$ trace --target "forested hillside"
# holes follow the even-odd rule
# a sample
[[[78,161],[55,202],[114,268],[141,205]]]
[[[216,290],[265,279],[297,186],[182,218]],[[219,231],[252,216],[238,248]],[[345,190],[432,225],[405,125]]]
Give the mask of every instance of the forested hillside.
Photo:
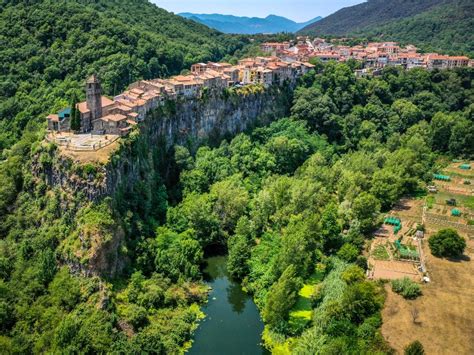
[[[388,1],[384,0],[369,0],[360,4],[344,8],[301,30],[302,33],[326,35],[343,35],[364,29],[371,26],[382,25],[388,22],[409,17],[424,12],[431,8],[453,0],[392,0]]]
[[[415,44],[425,51],[435,51],[456,54],[464,53],[472,57],[474,53],[474,2],[469,0],[461,0],[440,6],[415,16],[400,20],[381,26],[372,26],[360,32],[356,32],[357,35],[368,37],[375,40],[392,40]]]
[[[407,0],[385,1],[372,0],[366,3],[343,9],[301,30],[302,34],[315,35],[355,36],[375,40],[391,40],[415,44],[425,51],[446,51],[454,53],[464,53],[472,55],[474,48],[474,19],[474,3],[469,0],[447,0],[415,1]]]
[[[245,41],[228,37],[204,26],[169,13],[144,0],[89,1],[85,0],[71,0],[59,1],[38,0],[34,1],[8,1],[0,3],[0,59],[2,63],[0,71],[0,151],[12,145],[21,135],[28,122],[60,108],[65,106],[74,90],[81,99],[83,95],[82,83],[91,72],[99,74],[106,94],[111,95],[118,93],[128,84],[140,78],[150,78],[179,73],[183,69],[198,61],[217,60],[243,46]]]

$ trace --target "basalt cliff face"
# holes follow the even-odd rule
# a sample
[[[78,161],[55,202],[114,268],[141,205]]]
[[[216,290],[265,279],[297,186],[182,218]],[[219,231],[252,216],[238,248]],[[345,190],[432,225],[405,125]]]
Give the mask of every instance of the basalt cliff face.
[[[287,112],[291,98],[291,88],[273,88],[253,93],[225,95],[210,92],[198,99],[171,101],[149,113],[146,119],[127,137],[121,140],[119,149],[113,153],[106,164],[77,163],[52,148],[37,154],[32,165],[33,175],[51,190],[60,190],[64,205],[79,211],[86,206],[99,203],[108,197],[117,204],[116,200],[124,200],[143,191],[150,191],[143,197],[143,203],[153,210],[155,202],[153,195],[173,173],[168,170],[172,162],[173,147],[177,144],[185,146],[192,152],[205,143],[216,143],[226,137],[231,137],[256,125],[263,124],[284,116]],[[125,245],[127,236],[121,228],[121,216],[114,216],[117,226],[101,244],[99,236],[95,236],[94,250],[90,250],[92,245],[81,242],[75,253],[68,252],[63,258],[73,271],[86,275],[97,275],[113,277],[123,270],[125,257],[121,257],[119,251]],[[85,264],[73,255],[90,255]],[[108,259],[103,255],[114,255]]]
[[[176,144],[187,146],[193,152],[198,146],[205,142],[216,141],[224,137],[231,137],[255,125],[264,123],[283,116],[287,113],[289,92],[279,88],[274,88],[263,92],[245,95],[236,95],[228,97],[210,94],[204,98],[167,103],[158,109],[150,113],[137,131],[122,141],[119,151],[111,155],[109,163],[96,166],[92,174],[85,169],[70,169],[74,165],[68,158],[58,157],[55,163],[44,169],[40,167],[34,170],[38,173],[44,174],[48,186],[58,186],[74,194],[79,193],[83,194],[87,199],[96,201],[106,196],[112,196],[120,186],[126,185],[130,187],[144,178],[143,171],[157,170],[155,157],[159,155],[162,159],[170,149]]]

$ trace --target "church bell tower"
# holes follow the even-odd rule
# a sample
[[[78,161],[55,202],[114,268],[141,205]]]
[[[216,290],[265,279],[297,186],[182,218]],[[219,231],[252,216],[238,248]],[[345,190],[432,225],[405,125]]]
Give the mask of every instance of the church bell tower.
[[[100,81],[94,73],[86,82],[86,99],[87,107],[90,112],[90,125],[92,130],[93,122],[101,117],[102,117],[102,106],[101,97],[102,95]]]

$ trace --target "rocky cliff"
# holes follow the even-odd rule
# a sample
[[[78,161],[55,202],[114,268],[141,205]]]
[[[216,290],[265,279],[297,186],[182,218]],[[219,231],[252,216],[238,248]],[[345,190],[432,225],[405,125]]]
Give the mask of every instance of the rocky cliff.
[[[187,146],[192,152],[205,142],[216,141],[224,137],[231,137],[253,126],[267,122],[285,115],[288,107],[288,90],[281,88],[272,88],[267,91],[247,94],[239,94],[227,95],[209,93],[204,97],[197,99],[170,101],[149,114],[144,122],[140,124],[138,130],[122,140],[120,149],[110,157],[109,163],[89,169],[74,165],[69,159],[60,157],[46,170],[37,171],[45,173],[46,181],[50,186],[58,186],[72,193],[81,193],[91,200],[97,201],[105,196],[112,196],[123,183],[130,187],[143,178],[143,170],[147,171],[156,169],[156,162],[152,157],[158,154],[162,158],[174,144]]]
[[[120,146],[110,157],[109,161],[105,164],[77,163],[59,153],[50,143],[37,153],[32,165],[33,175],[51,190],[60,190],[64,205],[68,206],[69,214],[71,207],[79,217],[83,210],[102,203],[108,197],[106,204],[110,207],[110,217],[116,222],[108,227],[93,227],[93,237],[81,238],[85,229],[91,228],[90,223],[81,224],[81,218],[74,217],[75,231],[64,243],[62,259],[73,271],[86,275],[97,275],[113,277],[123,269],[126,255],[120,255],[120,250],[124,249],[128,238],[133,238],[133,227],[124,226],[124,211],[131,210],[145,220],[149,219],[160,220],[166,210],[166,191],[162,183],[167,179],[167,167],[172,164],[172,149],[175,144],[183,145],[193,152],[202,144],[217,142],[224,137],[230,137],[252,127],[284,116],[289,106],[291,93],[289,88],[272,88],[265,91],[229,93],[207,93],[198,99],[171,101],[149,113],[145,121],[138,126],[128,137],[121,139]]]

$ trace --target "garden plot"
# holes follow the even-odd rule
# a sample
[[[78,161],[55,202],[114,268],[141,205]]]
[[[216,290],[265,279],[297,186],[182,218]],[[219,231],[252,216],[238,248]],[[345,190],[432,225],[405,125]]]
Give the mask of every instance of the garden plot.
[[[374,279],[381,279],[388,280],[399,279],[404,277],[408,277],[415,281],[421,281],[422,275],[418,269],[418,262],[414,260],[404,260],[398,257],[396,249],[391,243],[384,243],[379,240],[375,240],[376,244],[371,251],[369,258],[369,278]],[[418,251],[413,248],[414,253]]]
[[[369,277],[376,279],[398,279],[406,276],[415,281],[420,281],[422,277],[422,273],[418,270],[420,253],[417,243],[414,238],[417,228],[422,222],[424,200],[404,198],[400,200],[388,214],[384,217],[384,223],[375,233],[375,237],[370,247],[369,254]]]
[[[467,246],[464,257],[455,261],[433,257],[426,242],[422,246],[422,253],[431,281],[422,288],[423,295],[415,300],[407,301],[387,287],[387,297],[382,314],[383,319],[382,332],[383,336],[396,351],[402,353],[405,346],[415,340],[421,341],[427,354],[474,354],[474,319],[468,312],[474,308],[474,298],[471,293],[474,288],[474,227],[471,223],[474,219],[474,195],[472,191],[474,184],[474,164],[469,162],[471,169],[460,169],[461,162],[452,164],[441,173],[450,177],[449,181],[435,181],[438,193],[427,195],[422,219],[425,227],[425,239],[443,228],[454,228],[467,239]],[[378,273],[374,276],[383,278],[393,274],[396,265],[389,261],[378,260]],[[452,215],[453,208],[459,209],[461,215],[457,217]],[[446,201],[456,199],[455,207]],[[470,185],[464,182],[470,180]]]
[[[472,168],[468,170],[464,170],[459,168],[460,163],[455,163],[442,172],[450,177],[450,181],[436,181],[435,183],[439,191],[426,197],[426,209],[423,217],[425,225],[428,231],[435,232],[443,228],[453,228],[469,239],[474,238],[474,195],[471,191],[473,185],[466,185],[467,178],[474,183]],[[474,164],[469,163],[469,166],[474,166]]]
[[[445,181],[439,180],[436,181],[436,185],[442,190],[446,192],[461,195],[470,196],[474,196],[474,162],[470,162],[466,163],[454,163],[450,164],[447,168],[443,170],[443,175],[448,176],[450,179]],[[465,169],[459,168],[464,165],[470,167],[470,169]]]

